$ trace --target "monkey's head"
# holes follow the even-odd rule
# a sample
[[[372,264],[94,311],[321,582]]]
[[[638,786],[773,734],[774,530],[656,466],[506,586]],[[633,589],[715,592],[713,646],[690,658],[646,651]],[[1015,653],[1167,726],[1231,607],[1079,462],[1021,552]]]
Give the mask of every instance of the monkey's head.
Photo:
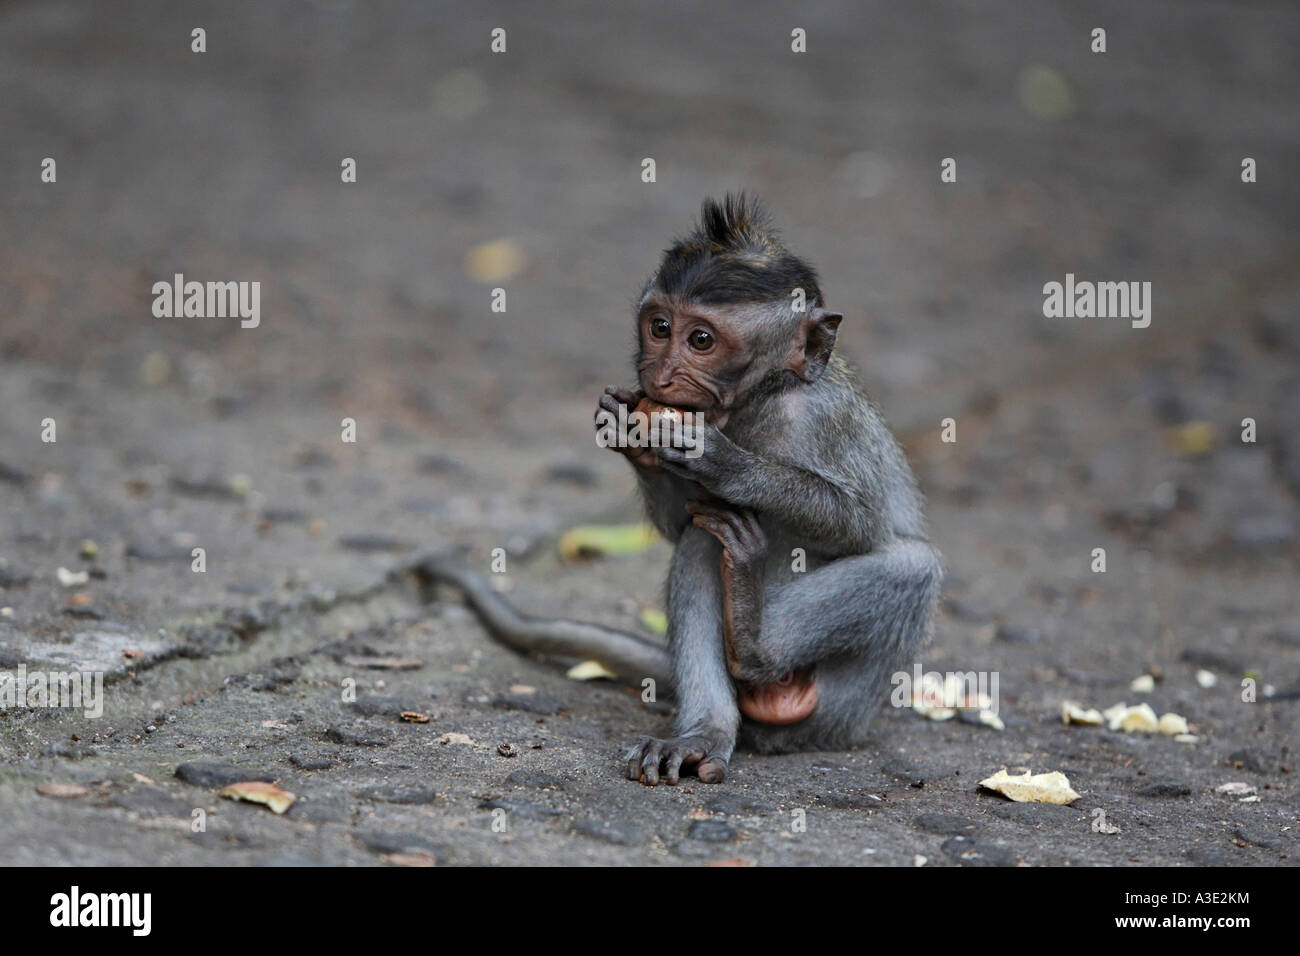
[[[655,273],[647,283],[637,308],[638,374],[642,390],[656,402],[705,413],[706,418],[720,425],[731,411],[763,391],[816,382],[828,365],[842,316],[823,308],[816,270],[783,247],[760,204],[742,194],[703,202],[700,220],[693,232],[667,249]]]

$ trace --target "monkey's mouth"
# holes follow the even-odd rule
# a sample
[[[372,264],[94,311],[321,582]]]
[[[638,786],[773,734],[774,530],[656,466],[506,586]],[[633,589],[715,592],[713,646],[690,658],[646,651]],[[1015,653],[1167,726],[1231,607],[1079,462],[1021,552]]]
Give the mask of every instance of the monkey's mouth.
[[[737,687],[737,704],[742,714],[748,719],[761,723],[779,725],[796,723],[805,719],[815,710],[819,699],[819,691],[811,670],[797,670],[786,673],[777,683],[764,685],[742,684]]]

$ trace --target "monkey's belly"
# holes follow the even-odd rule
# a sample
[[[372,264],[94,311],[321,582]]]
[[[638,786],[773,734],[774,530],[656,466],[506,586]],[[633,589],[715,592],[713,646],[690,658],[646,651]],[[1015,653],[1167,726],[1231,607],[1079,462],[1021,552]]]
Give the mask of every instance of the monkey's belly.
[[[788,673],[777,683],[766,685],[754,685],[744,684],[739,686],[737,702],[740,712],[750,720],[762,723],[779,725],[799,722],[809,716],[816,708],[819,696],[817,685],[811,673],[806,671],[793,671]]]

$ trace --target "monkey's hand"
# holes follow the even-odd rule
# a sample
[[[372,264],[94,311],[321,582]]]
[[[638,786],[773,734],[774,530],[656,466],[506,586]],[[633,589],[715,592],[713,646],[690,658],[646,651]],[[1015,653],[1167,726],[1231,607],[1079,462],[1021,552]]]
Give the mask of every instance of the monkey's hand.
[[[620,418],[624,423],[644,395],[640,392],[608,385],[600,399],[595,414],[595,423],[599,443],[623,455],[634,467],[648,472],[657,473],[663,470],[656,459],[653,448],[646,446],[633,446],[628,444],[626,432],[619,429]],[[620,415],[620,406],[627,409]]]
[[[666,739],[643,737],[626,755],[629,780],[639,780],[649,787],[658,784],[662,767],[664,782],[671,786],[677,784],[682,773],[692,771],[704,783],[720,783],[724,778],[728,763],[727,756],[729,748],[707,736],[689,736]]]
[[[732,501],[743,488],[756,456],[736,444],[715,426],[704,421],[696,414],[692,426],[674,434],[672,444],[657,449],[657,461],[665,470],[696,483],[723,501]]]

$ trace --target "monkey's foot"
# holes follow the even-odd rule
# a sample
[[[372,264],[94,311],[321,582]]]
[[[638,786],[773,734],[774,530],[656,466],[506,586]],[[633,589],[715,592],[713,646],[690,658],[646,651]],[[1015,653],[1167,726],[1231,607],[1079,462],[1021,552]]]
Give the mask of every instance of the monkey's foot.
[[[810,671],[790,671],[776,683],[763,685],[743,684],[738,686],[737,703],[739,709],[746,718],[761,723],[779,725],[795,723],[807,718],[816,708],[820,693]]]
[[[639,780],[650,787],[658,784],[662,767],[664,783],[676,786],[682,773],[693,771],[703,783],[721,783],[727,769],[727,758],[717,751],[721,749],[711,738],[700,736],[663,739],[644,737],[626,754],[628,779]]]

